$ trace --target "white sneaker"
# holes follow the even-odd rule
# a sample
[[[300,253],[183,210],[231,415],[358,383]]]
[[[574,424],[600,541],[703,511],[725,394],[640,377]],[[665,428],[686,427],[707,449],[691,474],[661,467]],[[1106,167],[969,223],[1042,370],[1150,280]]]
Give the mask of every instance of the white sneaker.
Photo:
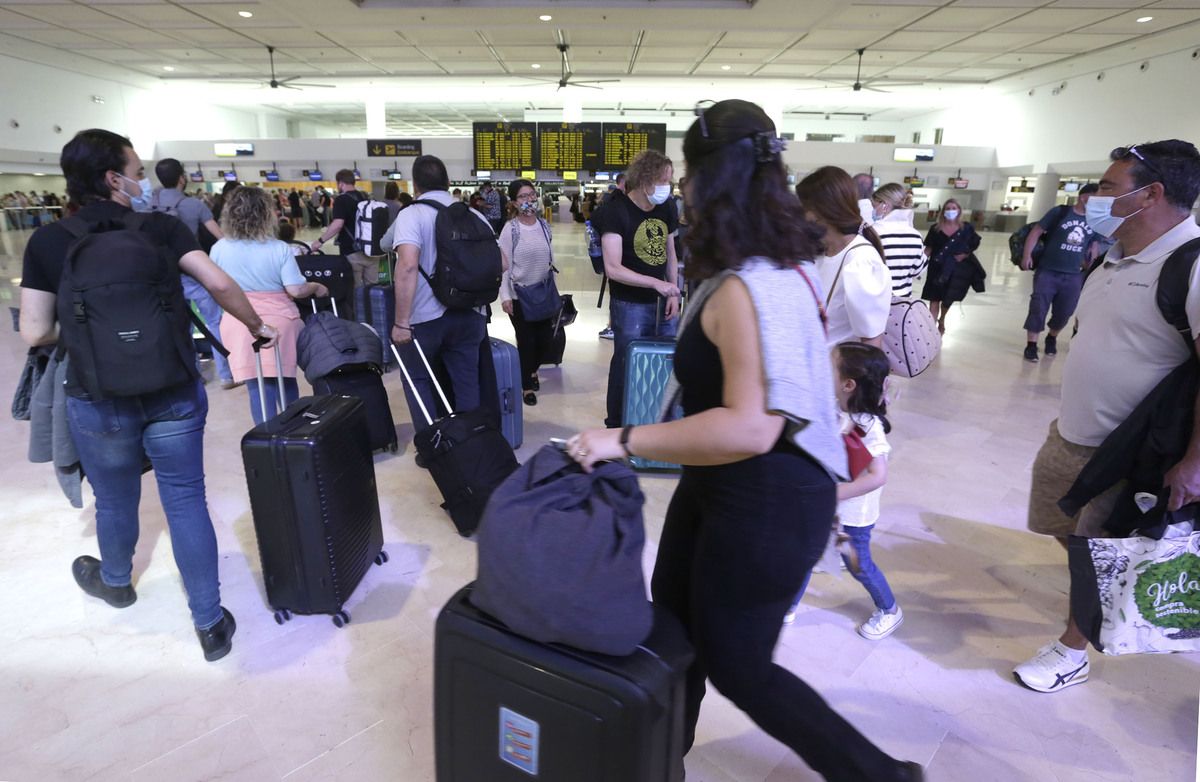
[[[876,610],[869,619],[857,628],[858,635],[870,640],[880,640],[892,634],[903,622],[903,611],[898,605],[894,613],[887,613],[880,609]]]
[[[784,626],[793,624],[795,619],[797,615],[797,607],[793,607],[788,610],[783,620]]]
[[[1060,691],[1070,686],[1085,682],[1088,678],[1090,666],[1086,653],[1082,662],[1078,662],[1068,655],[1068,648],[1056,641],[1043,647],[1030,659],[1014,668],[1013,673],[1018,682],[1031,689],[1039,692],[1048,693]]]

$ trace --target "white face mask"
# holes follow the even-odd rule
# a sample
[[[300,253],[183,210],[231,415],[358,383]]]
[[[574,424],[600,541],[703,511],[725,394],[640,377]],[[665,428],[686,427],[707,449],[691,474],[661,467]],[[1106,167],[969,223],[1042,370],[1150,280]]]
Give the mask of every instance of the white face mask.
[[[1107,196],[1091,195],[1085,207],[1085,219],[1089,226],[1097,233],[1106,238],[1111,238],[1124,222],[1142,211],[1141,209],[1128,216],[1114,216],[1111,212],[1115,200],[1138,192],[1150,186],[1148,185],[1118,196]]]
[[[118,173],[118,177],[137,186],[137,192],[131,193],[122,188],[120,192],[124,194],[129,198],[131,202],[142,198],[149,192],[149,180],[145,179],[141,181],[135,180],[122,174]]]
[[[656,206],[665,203],[670,197],[672,189],[669,184],[665,184],[656,186],[652,194],[648,195],[648,200]]]
[[[954,209],[944,211],[944,215],[946,220],[953,221],[957,219],[959,215],[959,211]]]

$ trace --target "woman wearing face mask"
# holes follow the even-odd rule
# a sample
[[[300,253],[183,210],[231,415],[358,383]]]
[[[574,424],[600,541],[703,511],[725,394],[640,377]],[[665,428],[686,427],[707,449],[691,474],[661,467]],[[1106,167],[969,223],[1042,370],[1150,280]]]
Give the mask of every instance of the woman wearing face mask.
[[[632,162],[626,173],[626,191],[613,190],[609,201],[592,221],[601,238],[604,268],[610,284],[610,321],[614,336],[614,349],[608,379],[606,427],[616,427],[622,425],[627,345],[635,339],[660,337],[674,338],[680,301],[674,238],[678,228],[678,215],[669,200],[672,192],[673,165],[671,159],[654,150],[644,150]]]
[[[912,193],[899,183],[888,183],[876,190],[871,197],[874,221],[871,226],[877,234],[883,247],[884,262],[890,270],[893,298],[906,299],[911,297],[914,283],[926,265],[922,237],[919,231],[912,227],[913,211]]]
[[[928,301],[931,313],[938,319],[939,332],[945,333],[945,319],[951,305],[964,299],[968,290],[982,279],[982,267],[974,256],[974,251],[980,244],[981,240],[971,223],[963,221],[961,206],[955,199],[949,199],[944,204],[936,224],[932,226],[924,242],[929,260],[929,272],[920,297]]]
[[[550,227],[540,215],[539,199],[532,183],[524,178],[511,183],[508,189],[509,200],[516,217],[504,224],[499,237],[499,245],[505,265],[500,294],[502,308],[509,316],[514,328],[520,362],[524,404],[536,406],[539,387],[537,371],[542,359],[551,350],[554,316],[531,320],[526,315],[526,309],[543,301],[544,286],[553,284],[553,258]]]

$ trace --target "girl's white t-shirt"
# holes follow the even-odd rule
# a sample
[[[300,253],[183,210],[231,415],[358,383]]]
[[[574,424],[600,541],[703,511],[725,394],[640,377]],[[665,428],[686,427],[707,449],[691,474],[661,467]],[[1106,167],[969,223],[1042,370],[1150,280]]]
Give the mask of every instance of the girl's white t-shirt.
[[[864,527],[875,524],[880,514],[880,502],[882,486],[864,495],[838,502],[837,512],[840,523],[845,526]],[[887,458],[891,449],[883,429],[883,425],[877,416],[858,414],[852,416],[842,411],[841,415],[842,433],[847,433],[855,424],[863,430],[862,440],[868,451],[875,458]]]

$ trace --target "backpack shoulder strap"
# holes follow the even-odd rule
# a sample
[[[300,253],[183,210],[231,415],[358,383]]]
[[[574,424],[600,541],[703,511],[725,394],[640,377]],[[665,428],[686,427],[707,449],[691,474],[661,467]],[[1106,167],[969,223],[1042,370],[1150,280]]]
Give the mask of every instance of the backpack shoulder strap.
[[[1178,331],[1194,356],[1196,348],[1187,314],[1186,306],[1192,273],[1200,253],[1200,237],[1189,241],[1174,251],[1164,263],[1159,275],[1156,302],[1163,316],[1172,327]]]
[[[431,199],[419,199],[413,202],[414,205],[421,204],[435,208],[436,211],[440,212],[449,207],[447,207],[439,202]]]
[[[89,226],[85,220],[77,215],[74,215],[58,221],[58,225],[67,231],[76,240],[80,239],[87,235],[90,231]]]
[[[122,218],[124,225],[130,230],[144,230],[148,228],[148,219],[151,213],[141,212],[134,212]]]

